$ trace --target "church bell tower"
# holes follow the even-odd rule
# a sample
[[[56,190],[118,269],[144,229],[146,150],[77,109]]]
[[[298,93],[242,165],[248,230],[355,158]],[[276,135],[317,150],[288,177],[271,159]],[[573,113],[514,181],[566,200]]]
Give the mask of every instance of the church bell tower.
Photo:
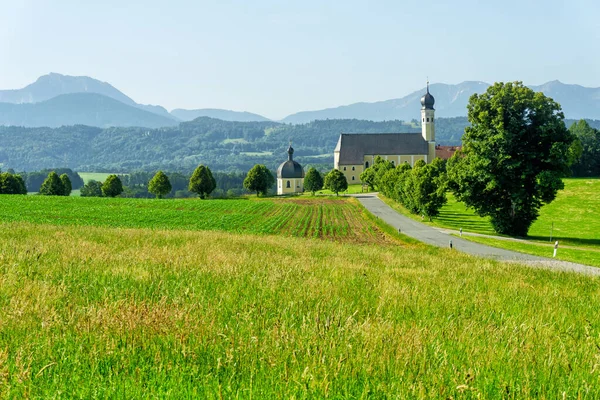
[[[435,132],[434,115],[435,111],[434,106],[435,100],[429,91],[429,82],[427,82],[427,92],[421,99],[422,135],[424,139],[428,142],[429,150],[427,163],[431,163],[435,157]]]

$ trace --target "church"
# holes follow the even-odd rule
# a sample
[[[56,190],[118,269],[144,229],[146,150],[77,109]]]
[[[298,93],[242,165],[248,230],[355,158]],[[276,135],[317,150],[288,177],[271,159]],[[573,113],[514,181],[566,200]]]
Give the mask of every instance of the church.
[[[407,163],[412,166],[419,160],[423,160],[427,163],[431,163],[436,156],[434,113],[434,98],[429,92],[429,84],[427,84],[427,92],[421,98],[422,133],[416,133],[347,134],[341,133],[337,144],[334,150],[334,168],[340,170],[345,176],[349,184],[361,183],[360,176],[365,169],[372,165],[376,156],[380,156],[396,165]]]
[[[294,149],[290,145],[287,151],[288,155],[288,160],[279,165],[277,172],[277,194],[282,195],[296,193],[302,193],[304,190],[304,171],[302,166],[297,162],[293,160]]]

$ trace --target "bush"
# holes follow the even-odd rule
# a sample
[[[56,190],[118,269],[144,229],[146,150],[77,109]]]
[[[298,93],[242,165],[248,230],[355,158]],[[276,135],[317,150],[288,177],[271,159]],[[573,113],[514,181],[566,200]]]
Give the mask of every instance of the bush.
[[[106,180],[102,185],[101,189],[104,196],[109,197],[115,197],[119,195],[123,192],[123,186],[121,180],[117,176],[113,174],[108,176]]]

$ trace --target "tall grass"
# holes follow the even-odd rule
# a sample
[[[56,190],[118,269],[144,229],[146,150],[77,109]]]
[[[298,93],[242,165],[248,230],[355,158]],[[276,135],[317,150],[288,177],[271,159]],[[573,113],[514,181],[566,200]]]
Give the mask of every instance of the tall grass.
[[[592,398],[600,397],[600,327],[597,321],[600,298],[599,280],[588,277],[503,264],[419,245],[353,244],[277,236],[236,235],[232,233],[42,225],[18,222],[0,225],[0,396],[11,398],[37,397],[130,398],[148,397],[205,398]]]

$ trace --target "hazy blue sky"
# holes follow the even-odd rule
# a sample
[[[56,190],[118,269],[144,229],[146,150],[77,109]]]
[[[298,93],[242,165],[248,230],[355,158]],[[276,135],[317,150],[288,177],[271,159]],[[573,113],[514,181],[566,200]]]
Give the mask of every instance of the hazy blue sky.
[[[498,81],[521,80],[528,84],[540,84],[553,79],[595,87],[600,86],[600,2],[596,0],[496,1],[330,1],[222,0],[216,1],[138,0],[0,0],[0,89],[20,88],[49,72],[90,76],[110,83],[140,103],[160,104],[168,108],[223,108],[256,112],[272,118],[280,118],[297,111],[322,108],[362,101],[376,101],[400,97],[423,87],[427,76],[434,82],[457,83],[466,80]]]

